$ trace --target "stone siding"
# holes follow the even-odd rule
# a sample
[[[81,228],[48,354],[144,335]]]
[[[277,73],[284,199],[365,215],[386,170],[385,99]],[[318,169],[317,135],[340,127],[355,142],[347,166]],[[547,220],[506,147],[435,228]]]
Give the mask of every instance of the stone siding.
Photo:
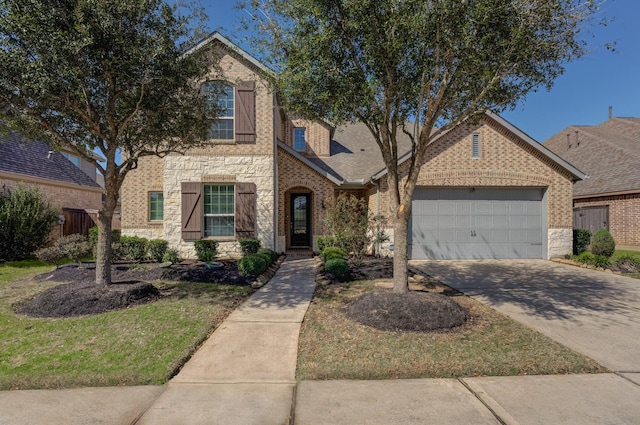
[[[640,192],[634,194],[620,195],[579,199],[574,200],[574,207],[609,206],[609,230],[613,237],[617,245],[623,245],[640,246]]]

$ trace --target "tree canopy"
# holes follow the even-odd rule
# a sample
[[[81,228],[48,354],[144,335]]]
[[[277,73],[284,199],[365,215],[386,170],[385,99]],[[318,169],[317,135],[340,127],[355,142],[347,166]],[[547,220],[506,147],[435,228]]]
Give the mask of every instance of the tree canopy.
[[[97,264],[97,281],[110,284],[110,227],[120,188],[127,173],[136,168],[139,158],[150,155],[162,156],[172,152],[182,152],[190,147],[203,144],[216,111],[207,106],[195,83],[216,60],[206,48],[185,55],[185,47],[200,35],[197,30],[202,22],[198,10],[186,8],[180,4],[170,5],[162,0],[0,0],[0,117],[4,131],[16,131],[32,139],[40,139],[56,147],[64,147],[75,150],[86,160],[94,164],[105,177],[105,199],[99,214],[100,237]],[[102,163],[95,160],[94,150],[106,160]],[[117,160],[117,152],[122,153],[122,161]]]
[[[563,73],[565,64],[587,54],[587,46],[582,34],[589,26],[598,7],[595,0],[254,0],[243,5],[256,18],[252,21],[259,34],[256,40],[266,59],[280,73],[276,84],[288,110],[309,118],[324,118],[336,123],[360,121],[368,127],[380,150],[388,171],[395,239],[394,290],[401,293],[407,290],[407,230],[413,192],[428,145],[434,137],[466,120],[477,118],[488,110],[499,112],[517,105],[527,93],[540,87],[551,88],[555,79]],[[399,175],[397,136],[401,131],[412,140],[412,155],[408,175]]]

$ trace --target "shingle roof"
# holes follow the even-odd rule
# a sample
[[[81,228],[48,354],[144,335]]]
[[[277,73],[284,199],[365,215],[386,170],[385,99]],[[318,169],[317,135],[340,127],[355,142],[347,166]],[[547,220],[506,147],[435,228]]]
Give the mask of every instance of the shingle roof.
[[[381,152],[371,133],[365,125],[360,123],[342,125],[336,129],[330,145],[330,156],[325,158],[308,158],[315,164],[330,174],[340,179],[348,181],[368,180],[373,175],[385,167]],[[398,133],[398,148],[400,157],[411,149],[411,141],[406,135]]]
[[[54,152],[49,156],[50,147],[42,142],[28,142],[22,137],[14,133],[0,139],[0,171],[26,175],[34,177],[95,188],[101,188],[97,183],[58,152]]]
[[[586,173],[588,178],[575,184],[573,191],[574,197],[623,192],[634,191],[640,191],[640,118],[613,118],[597,126],[570,126],[545,141],[543,145],[572,164]]]

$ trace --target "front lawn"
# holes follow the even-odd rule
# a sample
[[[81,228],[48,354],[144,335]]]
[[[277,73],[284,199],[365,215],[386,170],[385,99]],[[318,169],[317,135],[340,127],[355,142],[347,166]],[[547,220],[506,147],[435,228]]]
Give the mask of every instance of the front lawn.
[[[138,385],[161,384],[167,381],[191,355],[198,346],[251,291],[250,287],[195,283],[153,282],[164,295],[159,301],[130,308],[96,315],[59,319],[44,319],[27,317],[13,313],[14,305],[60,283],[52,282],[43,283],[23,276],[48,271],[51,267],[22,268],[0,264],[0,334],[2,338],[2,349],[0,353],[0,389],[68,388],[82,386]]]
[[[319,287],[303,323],[300,336],[297,380],[428,378],[479,376],[560,374],[573,373],[598,373],[607,371],[594,361],[555,342],[549,338],[518,323],[488,307],[466,296],[454,296],[454,300],[469,310],[472,319],[466,324],[450,330],[421,333],[417,332],[382,331],[352,321],[344,313],[344,306],[361,294],[376,290],[372,281],[362,281],[343,285],[339,291],[329,290]]]

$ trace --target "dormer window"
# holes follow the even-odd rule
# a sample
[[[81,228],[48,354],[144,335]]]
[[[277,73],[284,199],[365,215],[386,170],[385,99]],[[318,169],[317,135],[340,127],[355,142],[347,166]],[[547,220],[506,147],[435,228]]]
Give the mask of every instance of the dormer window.
[[[81,168],[81,161],[80,157],[65,152],[61,152],[61,154],[75,165],[76,167]]]
[[[214,122],[209,133],[209,138],[217,140],[234,140],[234,121],[235,117],[234,110],[234,87],[222,81],[211,81],[202,85],[201,89],[207,98],[207,102],[213,107],[217,107],[219,111],[218,119]]]
[[[297,151],[306,151],[306,128],[294,128],[294,133],[293,131],[294,139],[294,149]]]

